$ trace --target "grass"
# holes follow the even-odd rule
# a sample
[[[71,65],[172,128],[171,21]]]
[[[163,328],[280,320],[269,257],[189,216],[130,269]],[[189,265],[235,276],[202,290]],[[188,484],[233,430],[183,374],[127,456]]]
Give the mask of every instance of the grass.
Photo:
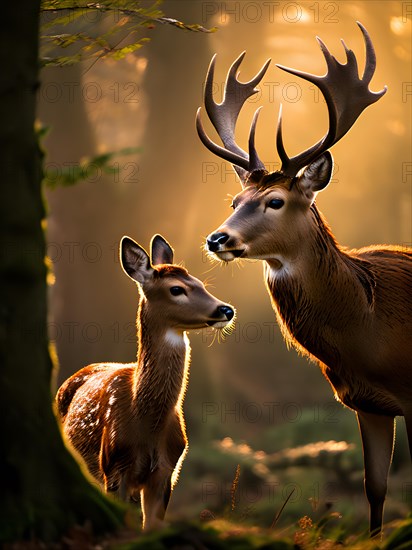
[[[370,539],[366,531],[356,534],[350,533],[350,527],[342,521],[341,514],[332,510],[332,504],[324,506],[325,513],[315,521],[308,515],[301,517],[298,521],[281,528],[276,526],[292,495],[293,489],[276,512],[270,528],[249,524],[247,519],[242,520],[238,492],[241,475],[241,466],[237,464],[230,492],[230,501],[222,517],[216,517],[212,511],[205,509],[201,512],[199,521],[186,523],[177,522],[165,529],[147,534],[142,534],[131,540],[120,543],[114,541],[107,546],[111,550],[226,550],[333,550],[337,549],[360,550],[405,550],[412,549],[412,513],[408,519],[395,521],[385,526],[383,538]]]
[[[364,519],[360,519],[358,510],[345,505],[341,500],[329,499],[327,494],[320,493],[305,502],[295,502],[295,489],[279,492],[263,506],[252,507],[250,502],[245,502],[245,487],[257,486],[262,480],[253,474],[253,467],[266,461],[270,472],[280,474],[285,471],[267,462],[277,456],[260,452],[258,462],[252,448],[249,453],[223,453],[220,447],[208,455],[216,460],[216,476],[222,480],[222,472],[226,470],[228,485],[221,498],[209,503],[199,498],[199,494],[184,491],[181,496],[188,499],[188,507],[180,510],[183,517],[199,517],[197,521],[173,522],[167,529],[147,534],[130,534],[123,541],[113,540],[100,546],[112,550],[268,550],[333,550],[337,549],[360,550],[412,550],[412,514],[405,520],[390,521],[385,525],[383,538],[370,539]],[[339,476],[349,481],[350,477],[343,475],[354,470],[350,454],[346,451],[337,453],[325,452],[315,457],[317,462],[326,460],[325,469],[339,470]],[[300,471],[313,482],[314,471],[307,462],[303,464],[286,464],[287,469],[292,468],[294,479]],[[199,485],[203,468],[204,449],[201,451],[199,471],[195,471]],[[135,510],[131,525],[139,525],[140,521]],[[399,514],[388,517],[398,517],[405,513],[405,507],[398,509]],[[206,507],[199,513],[199,501]],[[361,464],[358,471],[363,474]],[[171,509],[169,517],[173,517]]]
[[[274,520],[275,527],[263,527],[250,524],[236,516],[237,510],[231,506],[236,500],[237,485],[239,480],[239,470],[237,467],[230,504],[224,517],[217,517],[208,509],[203,510],[198,521],[174,522],[167,528],[147,533],[137,532],[140,521],[138,508],[130,506],[127,521],[128,527],[117,533],[103,538],[94,536],[91,525],[73,528],[60,542],[46,545],[40,541],[35,541],[6,545],[3,550],[339,550],[412,550],[412,514],[404,520],[397,520],[385,525],[382,539],[370,539],[367,532],[353,533],[347,523],[341,521],[340,514],[329,510],[315,522],[310,516],[303,516],[298,521],[279,528]],[[279,518],[287,504],[286,500],[275,514],[275,521]]]
[[[370,540],[367,534],[353,535],[337,530],[328,531],[324,525],[316,524],[308,517],[303,517],[297,524],[281,530],[266,529],[234,523],[223,519],[213,519],[204,523],[177,523],[163,530],[138,536],[135,540],[118,544],[114,543],[107,547],[113,550],[211,550],[333,550],[337,549],[360,550],[407,550],[412,548],[412,518],[386,526],[386,530],[391,532],[381,540]]]

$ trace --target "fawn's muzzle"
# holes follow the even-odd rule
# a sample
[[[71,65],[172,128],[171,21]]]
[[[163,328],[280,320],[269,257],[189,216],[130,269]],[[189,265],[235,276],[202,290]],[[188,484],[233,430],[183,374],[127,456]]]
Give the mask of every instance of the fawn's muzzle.
[[[231,307],[224,305],[226,306],[219,306],[217,310],[219,315],[224,315],[229,322],[234,316],[234,311]]]
[[[209,321],[207,324],[212,327],[217,328],[223,328],[234,318],[235,314],[235,310],[227,305],[223,305],[217,307],[213,316],[213,320]]]

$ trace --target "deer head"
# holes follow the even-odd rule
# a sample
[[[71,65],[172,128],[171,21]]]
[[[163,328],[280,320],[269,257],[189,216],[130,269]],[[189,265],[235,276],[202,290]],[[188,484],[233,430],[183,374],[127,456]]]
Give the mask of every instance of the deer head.
[[[220,157],[232,163],[241,181],[243,190],[233,201],[234,214],[216,231],[207,237],[207,248],[221,259],[227,261],[240,257],[266,259],[277,259],[287,251],[288,256],[296,254],[295,247],[310,230],[307,221],[317,215],[312,207],[317,193],[327,186],[331,178],[333,162],[329,149],[346,134],[364,109],[378,100],[386,93],[386,86],[379,92],[369,91],[369,84],[376,68],[376,57],[372,42],[366,29],[358,22],[366,47],[366,63],[362,78],[359,78],[356,57],[342,40],[348,62],[342,64],[331,54],[323,42],[317,38],[327,65],[327,73],[322,77],[277,65],[281,69],[298,76],[316,85],[321,91],[325,99],[329,116],[329,128],[324,137],[310,148],[291,158],[286,153],[283,142],[281,108],[277,129],[277,150],[281,160],[280,171],[269,173],[259,158],[255,148],[255,134],[259,108],[255,113],[250,129],[248,154],[237,145],[234,137],[236,121],[242,106],[248,98],[257,92],[255,86],[261,81],[269,64],[268,60],[260,71],[250,82],[242,83],[237,80],[237,71],[245,53],[241,55],[233,64],[227,76],[222,104],[218,104],[213,100],[212,91],[215,57],[211,61],[205,84],[205,106],[210,119],[225,147],[218,146],[205,133],[198,110],[196,121],[199,137],[207,148]]]
[[[218,328],[225,328],[235,315],[234,309],[227,304],[220,301],[208,292],[202,282],[188,273],[186,269],[173,263],[173,250],[167,241],[160,235],[156,235],[152,238],[150,256],[144,249],[132,239],[126,236],[122,238],[120,246],[121,263],[125,273],[137,283],[141,293],[142,300],[149,304],[151,316],[157,318],[159,323],[177,330],[199,329],[211,326]]]

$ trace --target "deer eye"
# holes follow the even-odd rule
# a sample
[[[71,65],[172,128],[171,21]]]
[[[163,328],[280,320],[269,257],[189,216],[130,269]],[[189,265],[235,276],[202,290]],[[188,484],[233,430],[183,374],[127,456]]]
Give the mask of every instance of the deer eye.
[[[274,198],[276,199],[272,199],[267,203],[267,207],[276,210],[282,208],[282,207],[284,204],[284,200],[279,198]]]
[[[174,286],[170,288],[170,293],[174,296],[178,296],[184,294],[186,294],[186,292],[184,288],[179,286]]]

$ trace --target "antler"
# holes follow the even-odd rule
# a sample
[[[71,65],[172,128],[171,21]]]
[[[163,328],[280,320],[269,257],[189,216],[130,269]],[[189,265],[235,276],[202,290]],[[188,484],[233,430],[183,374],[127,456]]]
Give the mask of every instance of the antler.
[[[256,170],[266,170],[257,153],[254,142],[255,130],[260,108],[255,112],[250,129],[248,148],[250,153],[247,153],[236,144],[234,135],[237,119],[240,111],[246,100],[257,92],[255,88],[265,74],[271,60],[268,60],[255,77],[246,83],[239,82],[237,78],[237,71],[245,55],[244,51],[231,66],[227,75],[222,102],[217,104],[213,98],[213,83],[216,54],[212,59],[207,74],[204,93],[204,100],[207,114],[223,143],[224,147],[219,146],[208,137],[204,130],[200,116],[201,107],[197,110],[196,125],[199,137],[205,146],[216,155],[232,163],[243,184],[245,183],[250,173]]]
[[[326,101],[329,115],[329,130],[323,138],[309,149],[289,159],[284,148],[282,136],[282,109],[280,109],[277,131],[277,149],[282,162],[281,172],[293,178],[300,169],[307,165],[340,140],[348,131],[365,108],[379,100],[387,91],[386,85],[380,92],[371,92],[368,86],[376,69],[376,57],[372,42],[368,33],[361,23],[357,22],[365,40],[366,52],[366,61],[363,76],[359,80],[357,61],[353,51],[348,49],[343,41],[342,43],[346,53],[347,63],[342,65],[330,53],[325,44],[317,37],[318,42],[327,63],[327,74],[321,77],[282,66],[276,65],[281,69],[298,76],[316,85],[321,91]]]

